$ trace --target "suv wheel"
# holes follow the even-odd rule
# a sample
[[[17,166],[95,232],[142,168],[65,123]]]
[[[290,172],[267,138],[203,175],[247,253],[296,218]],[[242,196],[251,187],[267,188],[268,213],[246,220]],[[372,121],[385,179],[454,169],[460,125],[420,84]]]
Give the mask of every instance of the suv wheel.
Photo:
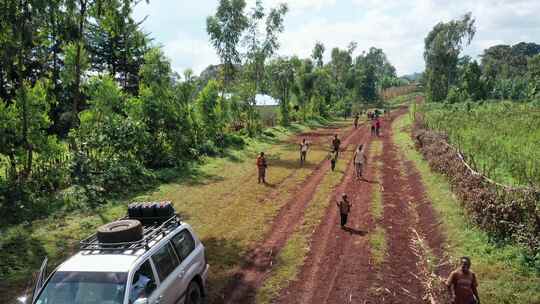
[[[192,281],[189,285],[188,287],[186,300],[186,304],[201,304],[203,303],[203,299],[201,289],[198,283],[194,281]]]

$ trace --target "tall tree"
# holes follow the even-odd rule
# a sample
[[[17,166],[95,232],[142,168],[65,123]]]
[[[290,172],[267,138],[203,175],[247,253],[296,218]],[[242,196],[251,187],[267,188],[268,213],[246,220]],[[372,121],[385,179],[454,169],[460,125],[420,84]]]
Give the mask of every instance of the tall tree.
[[[281,122],[284,126],[290,124],[289,117],[290,97],[294,83],[295,71],[294,66],[290,59],[282,57],[279,57],[271,62],[268,68],[268,72],[272,80],[271,83],[274,94],[274,96],[277,96],[280,104]]]
[[[450,85],[456,82],[457,76],[456,72],[458,59],[464,45],[470,43],[474,36],[476,30],[475,25],[475,20],[470,13],[466,13],[460,20],[453,20],[447,23],[441,22],[435,26],[425,39],[425,44],[424,57],[426,64],[427,88],[427,96],[430,101],[441,101],[446,98]]]
[[[137,2],[134,0],[109,0],[102,9],[101,15],[95,17],[95,23],[90,23],[87,36],[88,44],[88,50],[91,57],[92,65],[92,69],[97,72],[104,71],[108,71],[111,76],[118,80],[120,85],[127,91],[135,95],[137,94],[139,78],[138,72],[143,62],[143,57],[148,49],[148,39],[140,27],[142,22],[136,22],[132,17],[133,7]]]
[[[267,59],[274,55],[280,45],[278,40],[279,34],[283,32],[284,28],[283,23],[284,17],[288,10],[287,5],[281,4],[276,7],[271,9],[268,14],[266,14],[261,0],[257,0],[248,17],[248,25],[246,34],[243,39],[247,50],[245,55],[246,61],[244,65],[245,77],[244,81],[253,83],[243,85],[243,89],[244,93],[251,92],[246,95],[248,118],[248,129],[252,129],[255,124],[254,120],[255,118],[256,94],[265,91],[264,78],[265,80],[265,64]],[[263,33],[260,29],[265,28]],[[261,25],[264,20],[264,27]]]
[[[316,42],[311,56],[315,63],[317,68],[322,68],[323,66],[323,60],[325,49],[325,47],[323,43],[321,42]]]
[[[223,75],[224,89],[222,93],[229,88],[229,85],[235,73],[235,65],[242,63],[238,47],[243,33],[248,26],[248,18],[244,15],[244,10],[246,6],[245,0],[220,0],[217,10],[214,16],[209,16],[206,21],[206,28],[209,35],[211,44],[216,50],[220,58],[223,65]]]

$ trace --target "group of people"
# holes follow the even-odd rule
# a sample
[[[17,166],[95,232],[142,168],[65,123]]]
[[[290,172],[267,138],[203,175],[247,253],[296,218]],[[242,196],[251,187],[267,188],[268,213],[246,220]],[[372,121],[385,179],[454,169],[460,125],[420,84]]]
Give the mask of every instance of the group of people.
[[[477,282],[475,274],[470,270],[471,262],[470,258],[466,257],[461,257],[461,267],[451,273],[446,282],[451,298],[453,304],[480,304],[480,301],[477,289]],[[342,229],[346,229],[346,225],[352,208],[352,205],[347,194],[343,193],[336,203],[340,216],[340,224]],[[353,160],[355,171],[355,175],[357,179],[363,178],[363,170],[367,160],[365,152],[365,145],[359,144],[356,148],[354,153]],[[329,155],[329,159],[331,163],[331,170],[334,171],[336,166],[341,147],[341,141],[336,133],[331,141],[331,151]],[[264,154],[262,151],[257,159],[258,175],[258,183],[266,183],[265,177],[266,175],[267,162]],[[368,117],[371,121],[371,135],[380,136],[381,123],[377,114],[369,112]],[[299,145],[300,155],[300,165],[304,165],[306,161],[307,153],[311,143],[304,138]],[[354,118],[354,128],[358,127],[359,114],[357,113]]]

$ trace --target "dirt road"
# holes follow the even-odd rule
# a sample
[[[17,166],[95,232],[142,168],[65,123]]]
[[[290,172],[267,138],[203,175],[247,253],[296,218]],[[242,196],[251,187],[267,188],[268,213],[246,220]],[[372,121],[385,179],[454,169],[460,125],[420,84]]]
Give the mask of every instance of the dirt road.
[[[229,285],[225,288],[224,293],[223,303],[250,303],[254,301],[255,292],[262,283],[272,269],[273,262],[277,254],[283,247],[288,237],[302,221],[302,215],[307,206],[313,198],[316,188],[321,182],[325,175],[330,169],[329,161],[325,160],[318,164],[316,169],[307,177],[304,183],[298,188],[290,201],[286,203],[274,220],[270,231],[263,242],[247,255],[243,265],[235,274]],[[343,149],[352,149],[350,144],[354,144],[367,137],[367,131],[363,128],[358,130],[352,130],[342,138],[342,145]],[[334,133],[334,129],[332,132],[318,131],[316,134],[312,132],[308,134],[300,134],[299,137],[306,136],[314,141],[320,142],[322,137],[326,137],[327,141]]]
[[[338,226],[339,216],[333,203],[329,204],[324,217],[312,236],[309,253],[295,281],[282,291],[274,303],[423,303],[425,292],[417,267],[418,255],[411,247],[416,232],[426,240],[432,252],[437,256],[442,256],[442,237],[438,229],[435,214],[426,198],[425,191],[414,166],[404,160],[392,138],[391,124],[395,118],[405,113],[404,108],[385,118],[383,125],[385,129],[382,137],[377,139],[382,147],[381,155],[369,155],[370,162],[379,162],[379,167],[368,164],[364,180],[356,180],[352,160],[348,160],[347,173],[339,186],[334,189],[333,198],[346,191],[353,203],[348,227],[345,231]],[[225,291],[223,303],[254,303],[254,295],[272,269],[273,260],[297,225],[301,222],[303,212],[308,205],[317,187],[328,168],[328,164],[324,164],[315,170],[295,193],[294,198],[280,212],[267,236],[260,246],[246,257],[246,263],[236,274],[235,278]],[[382,262],[375,263],[369,239],[377,226],[384,231],[385,250]],[[348,136],[344,143],[349,148],[361,143],[371,145],[374,139],[369,135],[367,126],[363,126]],[[373,215],[375,191],[382,192],[382,215],[376,220]]]

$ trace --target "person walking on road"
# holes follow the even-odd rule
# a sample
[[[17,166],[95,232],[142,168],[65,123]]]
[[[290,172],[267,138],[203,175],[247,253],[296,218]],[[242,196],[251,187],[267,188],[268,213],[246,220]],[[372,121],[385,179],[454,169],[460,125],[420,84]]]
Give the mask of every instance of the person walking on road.
[[[300,144],[300,165],[303,166],[306,160],[307,152],[310,144],[307,142],[305,138],[304,138]]]
[[[260,152],[260,154],[257,158],[256,163],[258,170],[258,181],[259,185],[262,181],[263,184],[266,184],[265,175],[266,175],[267,163],[266,159],[264,155],[264,152]]]
[[[471,262],[470,257],[461,257],[461,267],[451,273],[447,280],[446,284],[451,297],[452,304],[480,304],[480,301],[477,289],[478,284],[476,279],[476,275],[470,270]]]
[[[329,159],[331,164],[331,170],[334,171],[336,166],[337,160],[337,152],[335,151],[331,151],[328,156]]]
[[[363,178],[362,173],[364,164],[367,162],[367,159],[364,152],[364,148],[363,144],[359,144],[354,154],[354,162],[356,175],[356,179]]]
[[[339,151],[341,143],[340,139],[338,138],[338,134],[336,134],[335,133],[334,138],[332,141],[332,147],[335,154],[336,160],[339,154]]]
[[[370,124],[371,126],[371,135],[374,136],[376,135],[376,130],[375,121],[373,120],[372,119]]]
[[[375,131],[377,136],[379,137],[380,135],[381,123],[379,118],[377,118],[375,122]]]
[[[357,113],[356,112],[354,119],[354,128],[357,129],[358,127],[359,118],[359,114]]]
[[[343,193],[342,196],[341,200],[339,200],[336,204],[339,210],[340,214],[340,219],[341,227],[344,228],[347,223],[348,217],[349,212],[350,214],[351,205],[349,201],[348,200],[347,194]]]

